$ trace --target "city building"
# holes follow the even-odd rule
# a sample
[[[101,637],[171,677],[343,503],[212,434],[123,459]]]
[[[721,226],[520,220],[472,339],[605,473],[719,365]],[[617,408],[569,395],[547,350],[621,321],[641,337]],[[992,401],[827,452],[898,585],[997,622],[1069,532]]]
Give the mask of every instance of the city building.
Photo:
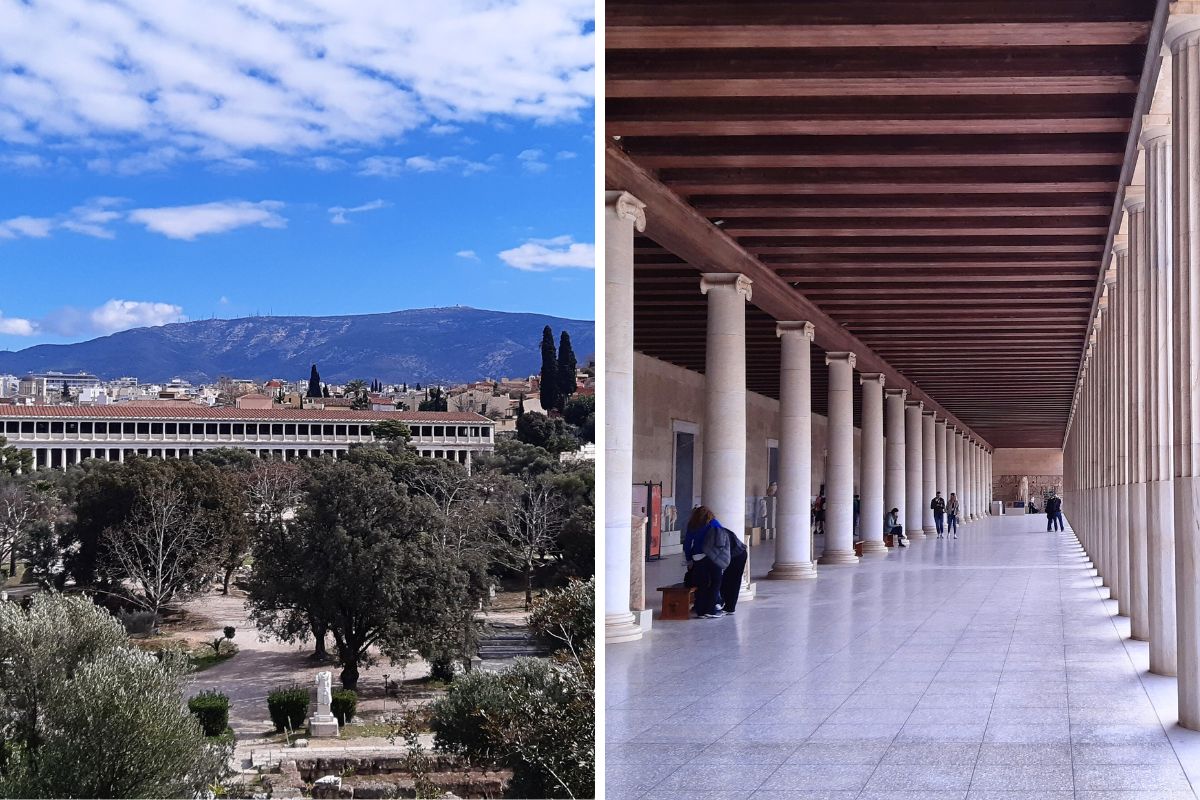
[[[425,457],[454,460],[470,468],[474,455],[494,450],[494,422],[480,415],[468,413],[426,412],[380,412],[341,410],[304,410],[245,408],[212,408],[179,401],[150,401],[145,405],[125,404],[93,407],[64,405],[0,406],[0,432],[9,444],[34,453],[34,469],[62,469],[90,458],[119,462],[133,455],[183,459],[205,449],[230,448],[246,449],[262,457],[288,459],[345,454],[352,445],[374,442],[373,425],[390,419],[408,424],[411,435],[410,447]]]

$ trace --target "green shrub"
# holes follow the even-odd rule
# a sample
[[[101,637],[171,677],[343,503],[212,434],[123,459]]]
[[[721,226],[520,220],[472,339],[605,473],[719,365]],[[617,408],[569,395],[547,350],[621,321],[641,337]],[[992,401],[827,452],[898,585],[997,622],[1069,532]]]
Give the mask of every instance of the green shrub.
[[[188,702],[189,711],[197,717],[206,736],[219,736],[228,729],[229,698],[222,693],[210,690],[206,690],[190,698]]]
[[[332,692],[331,699],[331,710],[340,725],[344,726],[355,717],[357,702],[357,693],[353,690],[339,689]]]
[[[594,644],[595,630],[595,576],[585,581],[572,578],[567,587],[551,592],[536,601],[530,617],[530,625],[533,630],[559,648],[565,648],[577,653]]]
[[[474,764],[511,768],[514,774],[507,791],[510,797],[594,797],[594,665],[590,648],[585,648],[580,659],[554,663],[536,659],[517,659],[513,667],[499,673],[474,672],[460,677],[452,684],[445,698],[434,704],[431,720],[437,749],[460,756]]]
[[[309,705],[309,691],[303,687],[294,684],[294,686],[277,688],[268,694],[268,706],[270,717],[277,731],[283,731],[287,729],[297,730],[303,728]]]

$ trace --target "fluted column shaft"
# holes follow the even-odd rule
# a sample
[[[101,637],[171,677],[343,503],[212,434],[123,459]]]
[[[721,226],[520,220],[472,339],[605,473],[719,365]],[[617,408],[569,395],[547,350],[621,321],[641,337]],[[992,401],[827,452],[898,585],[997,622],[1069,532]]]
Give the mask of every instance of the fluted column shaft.
[[[1148,283],[1145,232],[1145,199],[1142,187],[1130,187],[1126,192],[1125,208],[1128,214],[1128,263],[1131,289],[1127,308],[1130,312],[1128,359],[1129,403],[1126,422],[1129,433],[1127,459],[1129,470],[1128,510],[1130,576],[1128,593],[1131,638],[1145,642],[1149,637],[1147,555],[1146,460],[1144,443],[1143,410],[1146,405],[1147,368],[1146,361],[1146,287]]]
[[[605,421],[605,638],[607,642],[630,641],[642,637],[641,628],[635,624],[630,605],[631,571],[631,518],[633,471],[634,394],[633,375],[634,359],[633,336],[633,252],[634,230],[645,228],[644,204],[625,192],[606,192],[605,223]]]
[[[928,410],[923,412],[921,419],[922,443],[922,531],[927,536],[936,535],[936,530],[931,503],[937,486],[936,471],[936,452],[934,411]]]
[[[1172,265],[1173,293],[1173,466],[1174,534],[1176,579],[1177,661],[1180,725],[1200,731],[1200,315],[1200,174],[1200,97],[1200,16],[1173,18],[1164,37],[1171,51],[1173,160],[1172,179],[1174,218]]]
[[[905,439],[906,447],[905,460],[906,506],[904,510],[905,532],[912,540],[924,539],[922,506],[923,486],[923,462],[922,401],[908,401],[905,405]]]
[[[965,442],[963,433],[956,430],[953,439],[955,474],[955,489],[959,506],[959,524],[966,523],[965,492],[965,480],[966,468],[964,452],[964,446]]]
[[[948,499],[949,495],[948,470],[949,470],[947,440],[947,422],[943,420],[936,420],[934,433],[935,447],[935,491],[940,491],[944,499]]]
[[[852,382],[855,356],[852,352],[827,353],[829,397],[828,406],[828,450],[826,486],[825,547],[819,564],[853,564],[859,561],[853,550],[853,393]]]
[[[882,374],[860,374],[862,401],[860,500],[860,527],[863,555],[874,553],[887,553],[883,538],[884,498],[884,461],[883,394],[884,378]]]
[[[898,519],[904,522],[906,502],[905,455],[906,446],[904,405],[906,401],[907,391],[903,389],[884,389],[885,404],[886,438],[885,465],[885,514],[893,508],[898,508]],[[876,522],[882,527],[883,518]]]
[[[777,496],[777,537],[774,563],[767,577],[771,579],[803,579],[817,577],[812,553],[810,501],[812,478],[811,393],[811,345],[815,330],[809,322],[779,322],[776,331],[781,340],[779,486]]]
[[[1129,616],[1130,598],[1130,546],[1127,444],[1128,438],[1127,420],[1129,396],[1128,357],[1128,344],[1130,337],[1130,317],[1129,302],[1131,288],[1127,235],[1114,247],[1118,278],[1116,289],[1117,323],[1115,327],[1116,395],[1116,407],[1114,416],[1115,436],[1115,473],[1114,484],[1116,513],[1118,593],[1118,615]]]

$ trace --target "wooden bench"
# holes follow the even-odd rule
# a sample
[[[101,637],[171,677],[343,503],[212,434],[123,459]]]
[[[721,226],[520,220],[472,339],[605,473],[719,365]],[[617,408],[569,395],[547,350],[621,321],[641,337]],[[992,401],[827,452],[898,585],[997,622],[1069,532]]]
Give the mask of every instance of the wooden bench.
[[[886,547],[890,548],[895,546],[893,539],[894,539],[893,534],[884,534],[883,539],[885,546]],[[861,540],[854,543],[854,551],[856,555],[861,557],[863,554],[862,548],[864,543]]]
[[[658,587],[657,591],[662,592],[662,607],[660,619],[665,620],[690,620],[690,610],[693,603],[695,588],[680,583],[670,586]]]

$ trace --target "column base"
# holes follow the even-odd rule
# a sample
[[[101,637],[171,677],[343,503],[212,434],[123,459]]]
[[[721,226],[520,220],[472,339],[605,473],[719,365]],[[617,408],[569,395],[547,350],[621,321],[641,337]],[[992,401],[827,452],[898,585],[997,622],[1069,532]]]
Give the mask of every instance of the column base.
[[[748,584],[743,584],[739,593],[738,597],[738,601],[751,600],[755,598],[757,590],[757,585],[752,582]]]
[[[815,564],[811,561],[783,563],[777,561],[767,575],[767,579],[774,580],[795,580],[816,579],[818,575]]]
[[[889,549],[882,540],[863,540],[861,543],[861,551],[864,556],[871,554],[886,554]]]
[[[642,628],[636,623],[633,613],[606,615],[605,624],[605,643],[615,643],[639,640],[643,634]]]
[[[653,608],[632,612],[635,619],[635,624],[643,633],[647,633],[652,629],[653,613]]]
[[[936,527],[924,527],[923,525],[922,532],[927,538],[936,538],[937,534]]]
[[[859,562],[859,558],[854,554],[853,550],[826,550],[817,563],[823,565],[856,564]]]
[[[923,540],[926,536],[922,530],[913,530],[913,531],[905,533],[907,539],[911,541]]]

